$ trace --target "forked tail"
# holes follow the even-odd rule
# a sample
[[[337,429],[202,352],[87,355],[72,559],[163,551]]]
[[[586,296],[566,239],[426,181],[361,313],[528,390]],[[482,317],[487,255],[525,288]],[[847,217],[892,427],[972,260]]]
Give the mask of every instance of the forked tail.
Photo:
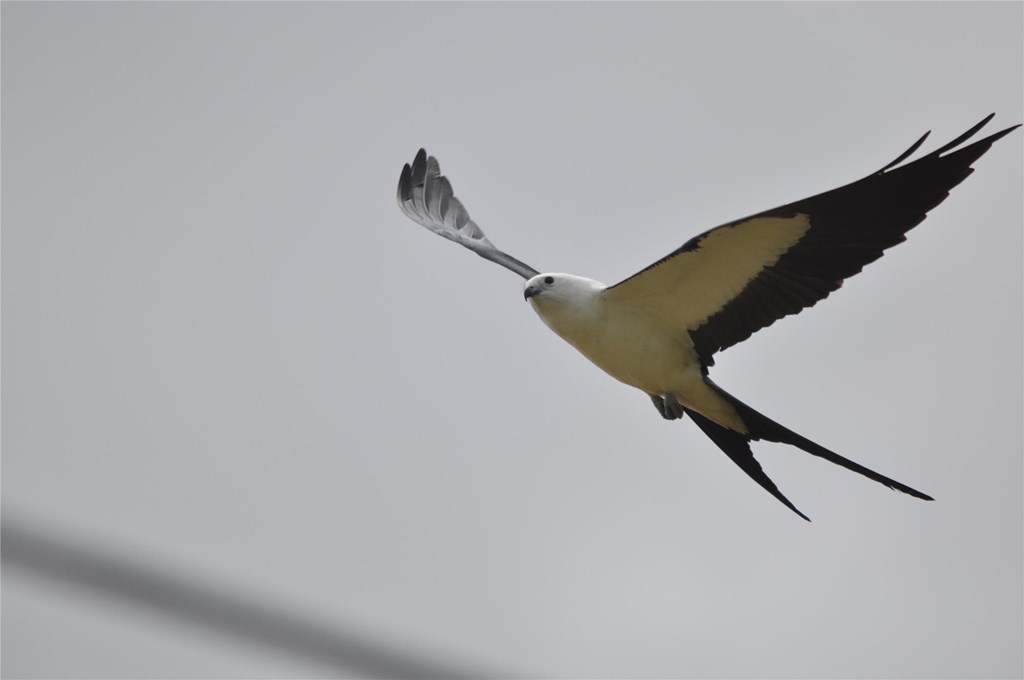
[[[743,434],[718,425],[695,411],[685,409],[694,421],[719,448],[754,480],[794,512],[805,519],[810,519],[798,510],[779,490],[754,458],[750,448],[750,441],[762,440],[793,445],[804,451],[855,472],[890,488],[924,500],[933,500],[933,498],[904,484],[880,474],[821,446],[790,430],[761,414],[726,392],[706,378],[707,383],[733,405],[748,428],[748,433]]]

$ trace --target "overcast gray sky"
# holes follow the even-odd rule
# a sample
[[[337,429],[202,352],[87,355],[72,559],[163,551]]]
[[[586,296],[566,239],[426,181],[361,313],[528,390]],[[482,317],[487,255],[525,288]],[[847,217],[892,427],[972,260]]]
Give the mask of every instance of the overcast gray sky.
[[[471,214],[500,247],[542,271],[568,271],[612,283],[653,262],[705,228],[854,180],[884,165],[931,128],[930,151],[995,110],[991,132],[1024,120],[1022,3],[688,4],[28,4],[2,3],[3,508],[5,525],[158,568],[210,589],[283,605],[311,622],[508,674],[613,677],[1020,677],[1022,669],[1022,137],[1019,131],[997,143],[966,182],[898,247],[823,303],[719,355],[713,376],[723,387],[795,431],[938,499],[922,503],[783,445],[755,444],[755,453],[786,495],[815,521],[807,525],[750,481],[689,421],[665,423],[645,396],[608,378],[545,328],[522,298],[520,278],[412,224],[394,205],[397,174],[421,145],[437,156]],[[338,672],[323,660],[110,598],[28,570],[24,559],[3,569],[3,676],[8,677],[310,677]]]

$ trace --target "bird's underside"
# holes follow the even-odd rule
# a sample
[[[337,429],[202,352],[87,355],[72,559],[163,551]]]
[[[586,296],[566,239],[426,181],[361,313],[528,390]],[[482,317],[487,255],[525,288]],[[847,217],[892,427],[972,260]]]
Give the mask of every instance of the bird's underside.
[[[1020,126],[1011,127],[961,147],[992,118],[992,114],[955,140],[909,163],[900,165],[923,144],[927,134],[886,167],[851,184],[716,227],[695,237],[659,261],[613,286],[565,274],[543,274],[494,247],[454,195],[436,160],[421,149],[411,166],[404,167],[398,186],[398,202],[404,213],[418,223],[527,278],[524,294],[547,325],[610,375],[647,393],[661,416],[669,420],[688,416],[742,470],[795,513],[807,519],[775,486],[752,455],[750,441],[763,440],[789,444],[906,494],[929,501],[931,497],[851,461],[783,427],[722,390],[707,376],[715,355],[781,318],[816,304],[896,244],[973,171],[971,165],[1000,138]]]

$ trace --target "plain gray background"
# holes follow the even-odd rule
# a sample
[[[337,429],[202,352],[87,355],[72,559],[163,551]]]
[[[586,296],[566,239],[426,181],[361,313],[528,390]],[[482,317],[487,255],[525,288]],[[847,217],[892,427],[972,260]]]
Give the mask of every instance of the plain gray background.
[[[758,409],[817,442],[937,497],[925,504],[779,444],[754,446],[767,472],[814,523],[804,523],[744,476],[691,422],[663,422],[645,396],[606,377],[545,328],[522,299],[519,277],[413,225],[394,205],[397,174],[421,145],[437,156],[471,214],[497,245],[542,271],[568,271],[614,284],[708,227],[855,180],[887,163],[929,128],[928,152],[995,110],[990,132],[1024,120],[1021,3],[705,4],[28,4],[2,3],[3,280],[3,507],[5,524],[147,564],[212,587],[271,602],[330,626],[508,675],[622,677],[1019,677],[1022,673],[1022,136],[1013,132],[975,165],[978,170],[901,245],[818,307],[779,323],[718,357],[715,381]],[[5,677],[310,677],[341,672],[319,661],[118,601],[8,563],[3,574],[3,673]]]

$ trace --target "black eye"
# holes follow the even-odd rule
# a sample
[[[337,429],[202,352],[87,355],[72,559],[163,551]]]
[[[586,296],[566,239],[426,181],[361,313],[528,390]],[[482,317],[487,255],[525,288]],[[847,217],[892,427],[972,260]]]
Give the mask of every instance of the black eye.
[[[546,276],[543,281],[547,284],[553,284],[554,280],[552,276]]]

